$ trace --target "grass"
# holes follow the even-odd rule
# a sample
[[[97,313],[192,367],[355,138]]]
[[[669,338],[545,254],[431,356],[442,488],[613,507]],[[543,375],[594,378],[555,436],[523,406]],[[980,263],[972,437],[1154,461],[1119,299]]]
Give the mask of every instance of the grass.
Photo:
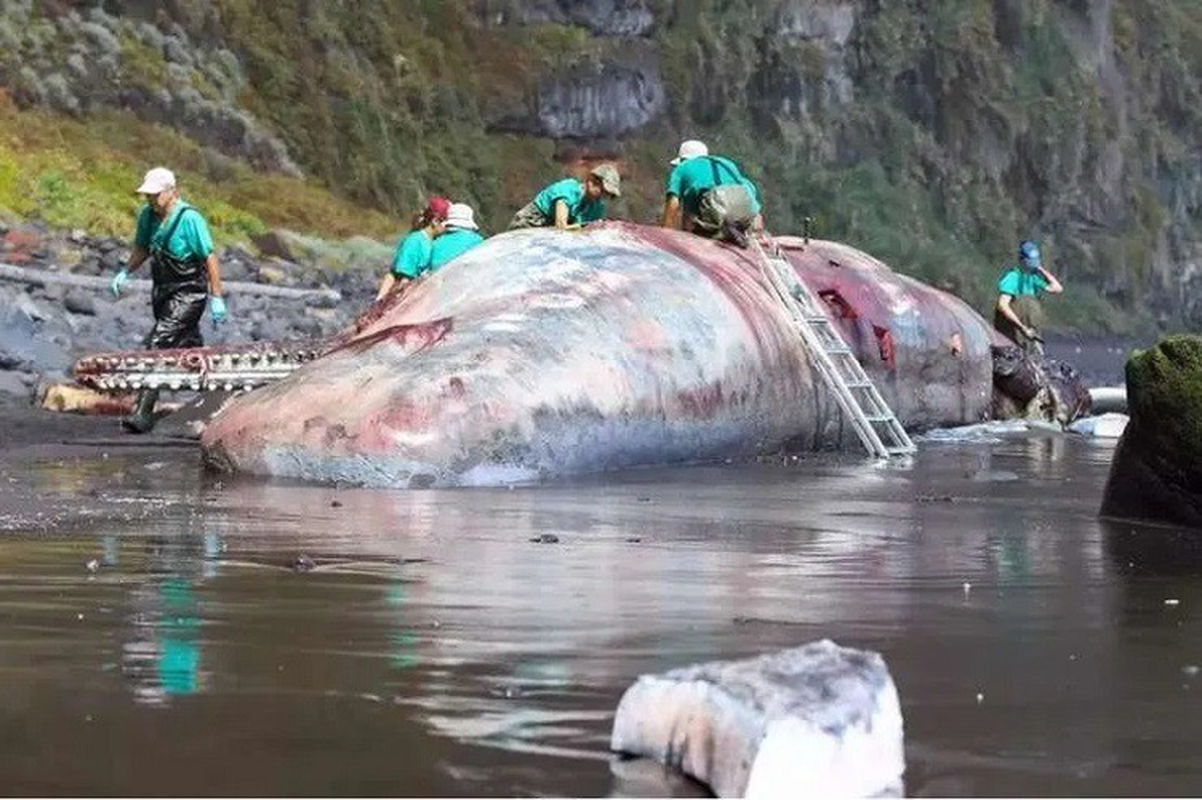
[[[167,128],[142,122],[127,113],[103,112],[84,122],[36,110],[20,110],[0,93],[0,210],[22,218],[39,219],[54,227],[81,228],[100,235],[129,236],[140,201],[133,192],[146,169],[160,163],[175,169],[184,195],[203,210],[220,243],[242,242],[271,228],[285,228],[320,236],[338,238],[362,235],[391,240],[406,223],[344,199],[311,182],[258,172],[239,162],[215,154]]]

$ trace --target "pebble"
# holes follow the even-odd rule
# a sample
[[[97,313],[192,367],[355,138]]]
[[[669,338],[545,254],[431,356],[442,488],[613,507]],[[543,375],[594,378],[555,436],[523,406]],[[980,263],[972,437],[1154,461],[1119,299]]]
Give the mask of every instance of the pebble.
[[[314,570],[317,566],[314,560],[305,554],[301,554],[297,556],[292,565],[293,569],[298,572],[306,572]]]

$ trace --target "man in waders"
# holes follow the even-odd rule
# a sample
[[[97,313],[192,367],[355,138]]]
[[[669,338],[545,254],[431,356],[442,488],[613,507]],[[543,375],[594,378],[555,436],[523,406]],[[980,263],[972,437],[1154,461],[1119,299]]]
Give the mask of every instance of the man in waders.
[[[1038,244],[1032,241],[1023,241],[1019,248],[1020,263],[1006,272],[998,282],[999,294],[995,309],[994,328],[1008,337],[1028,353],[1043,355],[1043,342],[1038,329],[1043,324],[1043,313],[1040,297],[1043,293],[1060,294],[1064,288],[1055,277],[1042,266],[1041,254]]]
[[[138,217],[132,255],[127,266],[118,272],[111,284],[113,296],[118,297],[130,274],[149,258],[151,262],[153,327],[145,339],[144,346],[153,349],[203,346],[199,323],[207,302],[214,325],[223,322],[227,315],[217,260],[207,223],[198,210],[179,197],[174,174],[164,167],[149,170],[137,192],[147,200]],[[134,412],[121,420],[123,427],[134,433],[146,433],[155,426],[154,408],[158,395],[158,389],[145,389],[139,394]]]
[[[549,185],[536,195],[534,199],[515,214],[510,224],[510,229],[554,226],[563,230],[603,219],[606,213],[606,198],[620,198],[620,174],[613,164],[600,164],[592,169],[585,182],[572,178],[566,178]]]
[[[677,156],[671,163],[673,168],[668,179],[662,219],[662,227],[679,228],[707,237],[731,242],[741,247],[747,247],[747,233],[760,227],[761,207],[757,187],[742,174],[735,162],[721,156],[712,156],[704,142],[690,140],[682,143]]]

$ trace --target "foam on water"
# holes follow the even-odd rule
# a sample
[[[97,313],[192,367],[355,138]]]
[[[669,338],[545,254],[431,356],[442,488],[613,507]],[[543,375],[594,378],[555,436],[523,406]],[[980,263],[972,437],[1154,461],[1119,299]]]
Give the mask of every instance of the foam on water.
[[[1037,429],[1046,429],[1046,426],[1026,420],[1010,420],[1006,421],[993,421],[971,425],[948,428],[938,428],[914,437],[916,442],[941,444],[946,443],[1000,443],[1008,436],[1027,433]]]

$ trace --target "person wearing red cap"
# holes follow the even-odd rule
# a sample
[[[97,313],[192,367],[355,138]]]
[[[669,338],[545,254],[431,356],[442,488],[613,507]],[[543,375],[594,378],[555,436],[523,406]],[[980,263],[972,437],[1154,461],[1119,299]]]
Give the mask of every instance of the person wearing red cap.
[[[384,277],[375,300],[381,300],[397,289],[402,288],[430,269],[433,240],[443,232],[451,203],[444,197],[432,197],[424,210],[415,218],[412,231],[400,240],[389,273]]]

